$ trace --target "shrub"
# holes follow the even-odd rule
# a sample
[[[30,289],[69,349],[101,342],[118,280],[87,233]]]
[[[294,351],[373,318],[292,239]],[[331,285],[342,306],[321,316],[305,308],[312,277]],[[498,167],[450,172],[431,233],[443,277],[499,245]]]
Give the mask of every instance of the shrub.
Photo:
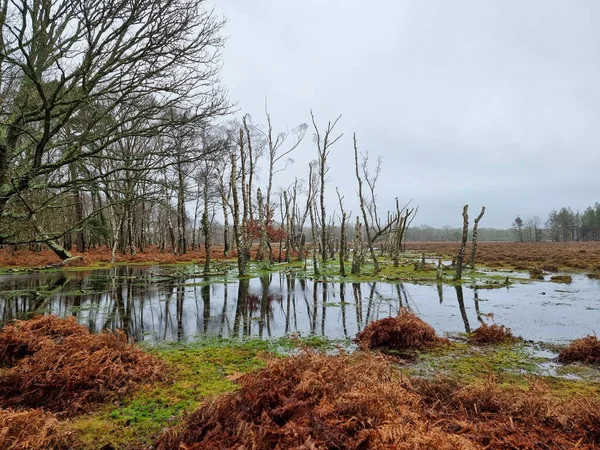
[[[581,362],[591,364],[600,364],[600,340],[595,336],[590,335],[574,341],[560,352],[558,357],[559,361],[566,363],[575,362]]]
[[[68,436],[59,430],[59,423],[55,415],[38,409],[22,411],[6,410],[0,409],[0,448],[4,450],[53,450],[70,448]]]
[[[481,326],[472,332],[469,336],[469,340],[481,344],[495,344],[515,340],[515,338],[510,329],[502,325],[493,324],[493,325],[482,324]]]
[[[0,407],[43,407],[54,412],[74,413],[91,403],[102,402],[128,394],[142,382],[159,379],[165,366],[155,357],[142,351],[139,347],[129,343],[122,332],[112,333],[91,334],[84,326],[77,324],[73,317],[62,319],[51,316],[46,316],[7,325],[0,334],[0,363],[9,368],[0,372]]]
[[[156,443],[157,450],[243,448],[260,450],[275,449],[381,449],[404,448],[467,449],[472,448],[467,440],[458,436],[446,436],[438,427],[424,423],[419,416],[419,396],[408,392],[402,385],[398,374],[382,356],[362,355],[330,356],[304,352],[297,356],[270,362],[267,368],[240,378],[241,388],[236,392],[212,400],[203,405],[187,419],[181,427],[168,430]]]
[[[434,329],[412,312],[404,311],[395,317],[391,317],[375,321],[371,323],[361,332],[356,336],[355,340],[361,347],[369,349],[384,349],[401,351],[412,350],[421,350],[437,346],[448,343],[448,340],[437,336]]]
[[[600,405],[598,401],[582,398],[559,400],[553,397],[547,387],[535,381],[528,388],[502,387],[493,379],[469,385],[450,379],[425,380],[421,379],[407,380],[381,355],[361,354],[333,356],[304,352],[297,356],[270,361],[266,369],[239,378],[240,390],[206,402],[180,425],[166,431],[155,444],[157,450],[278,449],[339,449],[414,450],[437,449],[479,450],[561,448],[596,449],[600,443]]]

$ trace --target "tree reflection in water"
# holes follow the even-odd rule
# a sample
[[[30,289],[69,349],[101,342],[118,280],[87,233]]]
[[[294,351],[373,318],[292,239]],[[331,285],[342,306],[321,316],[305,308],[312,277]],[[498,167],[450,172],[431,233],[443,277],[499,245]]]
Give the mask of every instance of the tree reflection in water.
[[[371,321],[396,314],[404,307],[421,314],[423,295],[415,302],[414,291],[426,292],[426,299],[440,299],[428,305],[438,305],[443,302],[443,285],[420,286],[404,283],[356,283],[314,282],[300,277],[295,273],[274,273],[253,279],[231,278],[221,282],[202,277],[182,278],[166,273],[159,267],[148,268],[120,266],[106,270],[4,276],[0,276],[0,321],[5,322],[18,318],[27,318],[33,314],[50,313],[63,316],[72,315],[93,331],[122,329],[135,340],[162,341],[178,341],[199,338],[206,335],[242,338],[252,336],[267,338],[296,333],[351,338]],[[465,331],[470,330],[468,313],[464,304],[463,287],[456,286],[458,306]],[[478,296],[475,292],[475,310],[479,312]]]

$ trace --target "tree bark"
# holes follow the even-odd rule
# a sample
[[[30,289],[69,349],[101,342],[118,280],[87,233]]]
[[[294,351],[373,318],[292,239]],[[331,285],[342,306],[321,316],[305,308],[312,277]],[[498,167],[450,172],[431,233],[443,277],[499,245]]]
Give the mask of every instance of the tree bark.
[[[485,212],[485,206],[481,209],[481,213],[475,218],[474,223],[472,241],[473,245],[471,251],[471,255],[470,268],[473,269],[475,268],[475,263],[477,243],[478,225]]]
[[[314,275],[319,276],[320,274],[317,261],[317,245],[316,224],[314,214],[313,206],[310,204],[310,213],[309,211],[311,225],[312,239],[312,255]]]
[[[209,209],[208,194],[208,182],[205,182],[204,190],[203,195],[203,203],[202,226],[204,241],[205,260],[204,267],[204,272],[206,273],[210,271],[211,257],[211,248],[212,244],[211,239],[211,225],[209,220],[208,207]]]
[[[462,276],[463,267],[464,259],[466,244],[468,237],[468,229],[469,225],[468,216],[468,205],[463,206],[463,214],[462,212],[463,220],[463,229],[462,238],[457,257],[456,270],[454,280],[461,280]]]
[[[338,195],[340,205],[341,215],[340,243],[339,253],[340,273],[342,276],[346,276],[345,267],[345,257],[347,234],[346,226],[347,219],[347,215],[343,207],[343,197],[340,196],[339,192],[336,188]]]
[[[258,211],[260,227],[260,232],[259,251],[262,256],[262,268],[268,268],[271,262],[270,257],[268,245],[268,239],[266,227],[266,218],[264,200],[261,189],[258,187],[257,193]]]
[[[354,233],[353,252],[353,256],[351,272],[354,275],[360,274],[363,261],[363,250],[362,227],[359,217],[356,217],[356,223]]]

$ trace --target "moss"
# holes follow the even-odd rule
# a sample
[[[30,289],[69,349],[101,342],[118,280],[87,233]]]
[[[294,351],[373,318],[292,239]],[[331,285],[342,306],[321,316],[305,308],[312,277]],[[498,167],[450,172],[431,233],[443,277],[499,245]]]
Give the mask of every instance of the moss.
[[[206,397],[231,391],[236,388],[235,379],[238,375],[262,367],[268,355],[264,352],[267,347],[252,343],[229,346],[206,346],[171,348],[163,347],[154,353],[167,363],[173,374],[172,379],[165,383],[146,386],[132,397],[119,404],[109,404],[95,412],[78,417],[65,425],[76,435],[78,448],[87,449],[96,449],[108,444],[117,449],[129,449],[151,444],[165,427],[178,420],[183,414],[195,410]]]
[[[600,398],[600,369],[580,366],[558,366],[552,376],[547,375],[548,369],[543,365],[553,360],[535,355],[535,348],[522,343],[508,344],[496,347],[474,347],[461,343],[450,347],[441,348],[425,354],[421,354],[415,363],[400,369],[405,376],[420,377],[445,376],[459,379],[461,383],[479,383],[493,375],[503,387],[526,387],[534,380],[541,381],[549,387],[553,395],[562,398],[571,398],[577,395]]]
[[[466,378],[477,378],[492,374],[496,375],[511,374],[534,374],[539,373],[539,365],[546,359],[533,356],[525,347],[519,344],[515,345],[501,345],[493,347],[474,347],[464,344],[458,344],[443,349],[420,355],[420,360],[416,365],[423,375],[444,374]]]
[[[263,367],[268,359],[292,352],[300,346],[326,350],[333,350],[342,341],[333,341],[317,336],[304,337],[289,337],[272,340],[251,339],[246,341],[214,338],[202,340],[191,344],[165,344],[148,350],[167,363],[173,375],[168,382],[145,386],[132,397],[117,404],[109,404],[96,411],[81,416],[63,425],[76,436],[78,449],[97,449],[108,444],[117,450],[138,448],[151,445],[163,429],[178,421],[182,416],[195,410],[205,398],[232,391],[237,387],[235,379],[241,375]]]
[[[558,397],[566,399],[576,397],[583,396],[591,399],[595,398],[600,399],[600,385],[597,381],[583,380],[574,380],[557,377],[544,377],[543,380],[550,388],[553,394]]]

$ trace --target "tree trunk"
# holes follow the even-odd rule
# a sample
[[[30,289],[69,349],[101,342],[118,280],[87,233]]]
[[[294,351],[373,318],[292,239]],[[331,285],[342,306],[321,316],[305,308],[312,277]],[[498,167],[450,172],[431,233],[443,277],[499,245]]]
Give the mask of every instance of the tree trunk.
[[[317,243],[316,226],[313,207],[311,204],[310,209],[310,217],[312,237],[312,255],[314,275],[319,277],[320,273],[318,268],[317,257]]]
[[[183,173],[181,167],[178,167],[178,196],[177,200],[178,212],[178,254],[185,254],[187,251],[186,228],[186,224],[185,198],[185,187]]]
[[[353,275],[357,275],[361,273],[361,268],[363,260],[363,248],[362,229],[362,225],[359,218],[357,216],[356,221],[354,236],[353,251],[353,256],[351,272]]]
[[[258,218],[260,225],[260,232],[259,251],[262,256],[262,267],[267,269],[270,265],[270,257],[268,245],[268,240],[266,228],[266,222],[268,218],[265,213],[265,209],[264,200],[261,189],[258,187],[257,192],[258,212],[259,218]],[[280,245],[280,255],[281,253],[281,243]]]
[[[238,276],[242,277],[246,275],[247,264],[249,259],[249,248],[247,232],[248,211],[247,209],[244,183],[245,183],[244,165],[242,164],[242,171],[241,175],[242,185],[242,193],[244,205],[244,210],[242,222],[240,225],[240,208],[237,184],[237,176],[236,155],[231,155],[231,182],[233,201],[233,226],[237,249]],[[243,139],[243,130],[240,130],[240,154],[244,156]],[[242,162],[244,161],[244,157],[242,157]]]
[[[341,227],[340,234],[341,232],[340,241],[339,255],[340,269],[340,273],[342,276],[346,276],[345,267],[345,260],[346,256],[345,255],[347,235],[346,226],[347,216],[346,212],[342,210]]]
[[[456,272],[453,280],[461,280],[463,267],[466,244],[468,237],[468,229],[469,225],[468,216],[468,205],[465,205],[462,212],[463,220],[463,230],[461,243],[457,257],[456,268]]]
[[[304,256],[305,240],[305,236],[303,232],[300,238],[300,241],[298,249],[298,254],[297,261],[304,261]]]
[[[203,197],[204,203],[203,207],[202,222],[202,226],[204,241],[205,260],[204,267],[204,272],[206,273],[210,271],[211,257],[211,228],[209,218],[208,209],[209,205],[208,198],[208,187],[206,182]]]
[[[474,223],[472,241],[473,247],[472,245],[471,255],[470,268],[473,269],[475,268],[475,263],[477,243],[478,224],[485,212],[485,207],[486,206],[482,207],[481,213],[475,218]]]
[[[224,203],[223,207],[224,221],[223,230],[224,248],[224,252],[223,250],[224,257],[229,257],[229,250],[230,252],[229,243],[229,230],[228,213]]]

